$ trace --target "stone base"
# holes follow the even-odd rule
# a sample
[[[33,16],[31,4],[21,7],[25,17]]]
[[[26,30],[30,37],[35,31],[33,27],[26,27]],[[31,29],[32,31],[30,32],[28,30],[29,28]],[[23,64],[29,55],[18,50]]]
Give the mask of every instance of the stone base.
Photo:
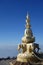
[[[24,62],[28,62],[29,60],[34,62],[34,59],[36,63],[38,60],[34,55],[34,51],[33,53],[34,47],[34,43],[29,43],[31,44],[26,44],[27,49],[26,47],[27,50],[23,53],[19,53],[17,57],[17,61]],[[25,48],[24,47],[24,49],[25,49]]]
[[[43,62],[40,62],[40,61],[36,63],[34,62],[35,63],[29,62],[20,62],[15,60],[15,61],[10,62],[9,65],[43,65]]]
[[[40,60],[38,59],[31,53],[23,53],[25,54],[21,53],[19,55],[18,53],[17,60],[17,61],[22,62],[27,62],[31,61],[34,62],[38,62]]]

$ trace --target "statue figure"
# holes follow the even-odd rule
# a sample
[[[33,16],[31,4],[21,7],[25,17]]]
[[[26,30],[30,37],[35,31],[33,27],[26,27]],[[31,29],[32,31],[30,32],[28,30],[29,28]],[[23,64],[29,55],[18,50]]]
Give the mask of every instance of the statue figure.
[[[33,52],[32,47],[31,49],[31,44],[29,48],[29,53]]]
[[[18,52],[21,48],[22,49],[22,53],[26,52],[26,45],[25,44],[23,45],[24,44],[19,44],[18,47]]]

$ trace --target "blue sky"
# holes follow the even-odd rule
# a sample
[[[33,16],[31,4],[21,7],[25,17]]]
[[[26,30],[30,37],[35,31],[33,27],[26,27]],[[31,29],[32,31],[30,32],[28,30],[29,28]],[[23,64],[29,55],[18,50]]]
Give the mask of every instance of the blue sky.
[[[41,45],[43,45],[43,0],[0,0],[0,47],[5,48],[7,46],[13,46],[18,44],[21,43],[21,38],[22,38],[24,34],[25,26],[26,23],[25,23],[27,12],[27,10],[30,16],[31,23],[33,34],[36,38],[36,42],[40,44]]]

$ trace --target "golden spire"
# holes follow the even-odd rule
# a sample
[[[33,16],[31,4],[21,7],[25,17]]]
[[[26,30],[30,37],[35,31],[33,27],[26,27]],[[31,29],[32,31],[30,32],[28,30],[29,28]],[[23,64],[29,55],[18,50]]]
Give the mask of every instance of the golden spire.
[[[29,17],[28,13],[27,11],[26,22],[26,28],[30,28],[31,27],[30,22],[30,15]]]
[[[28,19],[29,18],[28,11],[27,14],[26,18]]]

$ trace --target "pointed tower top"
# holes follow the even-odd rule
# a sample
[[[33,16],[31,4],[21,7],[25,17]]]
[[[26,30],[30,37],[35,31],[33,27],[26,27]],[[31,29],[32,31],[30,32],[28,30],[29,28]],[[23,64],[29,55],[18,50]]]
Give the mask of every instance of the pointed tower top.
[[[26,18],[29,19],[29,16],[27,11],[27,15]]]
[[[27,11],[26,22],[27,23],[31,22],[30,21],[30,16],[29,16]]]

